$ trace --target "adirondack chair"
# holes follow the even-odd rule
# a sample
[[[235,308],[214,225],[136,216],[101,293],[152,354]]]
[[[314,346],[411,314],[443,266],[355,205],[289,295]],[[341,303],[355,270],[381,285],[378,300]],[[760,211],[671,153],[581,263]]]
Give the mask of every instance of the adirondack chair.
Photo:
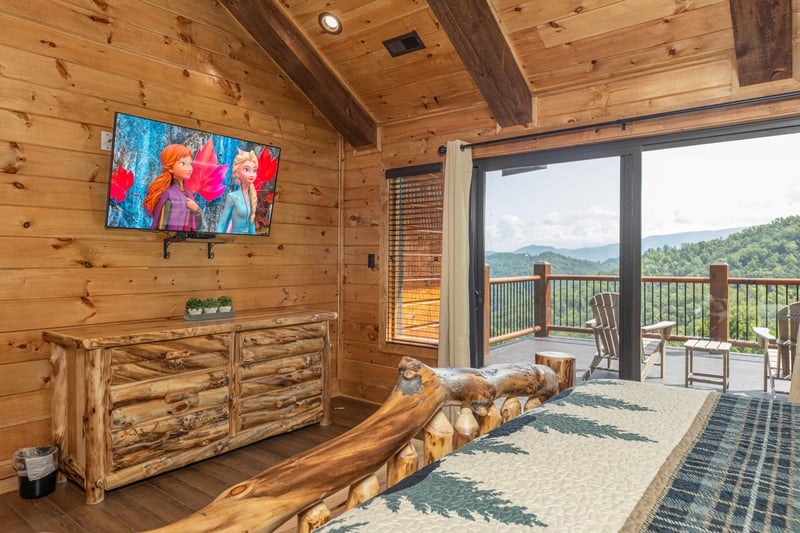
[[[619,347],[619,293],[604,292],[594,295],[589,302],[592,309],[594,318],[585,324],[593,330],[597,351],[582,379],[587,380],[596,368],[617,372],[620,352]],[[672,321],[661,321],[656,324],[643,326],[642,331],[641,359],[642,365],[641,380],[644,381],[656,363],[660,366],[660,377],[664,378],[666,349],[666,343],[672,328],[676,323]],[[605,360],[605,367],[600,366]]]
[[[773,335],[767,327],[757,327],[753,328],[758,343],[762,348],[764,356],[764,391],[768,391],[768,385],[773,397],[778,393],[786,393],[787,391],[776,389],[776,381],[791,381],[796,353],[796,344],[798,333],[800,329],[800,302],[794,302],[779,309],[777,315],[777,335]]]

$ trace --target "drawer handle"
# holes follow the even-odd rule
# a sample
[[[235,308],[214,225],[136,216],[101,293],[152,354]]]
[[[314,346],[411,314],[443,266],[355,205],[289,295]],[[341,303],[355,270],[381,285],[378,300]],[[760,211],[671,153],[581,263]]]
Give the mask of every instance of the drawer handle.
[[[190,350],[175,350],[177,351],[166,352],[165,355],[166,359],[173,359],[183,357],[187,357],[191,355],[191,354]]]

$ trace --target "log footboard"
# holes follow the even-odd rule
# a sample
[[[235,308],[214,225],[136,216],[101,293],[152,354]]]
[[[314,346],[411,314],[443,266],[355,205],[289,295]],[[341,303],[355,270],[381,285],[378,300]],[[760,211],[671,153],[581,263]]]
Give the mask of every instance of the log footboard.
[[[161,533],[209,532],[272,531],[294,516],[299,515],[298,530],[307,532],[327,521],[331,514],[321,503],[324,498],[350,485],[347,508],[373,497],[380,490],[373,474],[387,464],[387,485],[391,485],[417,470],[418,459],[416,449],[408,444],[423,430],[424,434],[426,464],[521,412],[520,396],[527,396],[526,409],[537,405],[557,393],[558,377],[549,367],[533,364],[498,364],[479,369],[433,369],[412,358],[404,357],[399,365],[399,378],[390,396],[372,415],[346,433],[270,468],[250,479],[227,489],[204,508],[170,525],[154,530]],[[444,406],[458,406],[460,411],[454,427],[440,411]],[[495,400],[508,397],[500,411],[495,406]]]

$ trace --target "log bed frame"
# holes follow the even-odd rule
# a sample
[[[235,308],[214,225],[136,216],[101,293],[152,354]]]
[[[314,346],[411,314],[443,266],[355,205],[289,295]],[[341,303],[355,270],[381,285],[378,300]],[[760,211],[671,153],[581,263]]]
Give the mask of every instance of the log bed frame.
[[[386,486],[391,486],[417,470],[419,462],[418,452],[411,442],[422,430],[424,443],[423,462],[429,464],[469,441],[520,414],[523,408],[519,397],[527,397],[524,410],[535,407],[558,392],[559,382],[557,374],[548,366],[533,364],[496,364],[479,370],[466,368],[434,369],[412,358],[404,357],[400,362],[398,380],[388,399],[368,418],[344,434],[265,470],[251,479],[230,487],[204,508],[176,522],[152,531],[162,533],[256,531],[273,531],[294,516],[298,516],[298,532],[308,532],[328,521],[332,515],[322,500],[349,486],[346,510],[378,494],[381,490],[375,473],[386,464]],[[452,426],[441,408],[456,405],[459,409],[456,423]],[[496,400],[506,398],[499,410],[496,406]]]

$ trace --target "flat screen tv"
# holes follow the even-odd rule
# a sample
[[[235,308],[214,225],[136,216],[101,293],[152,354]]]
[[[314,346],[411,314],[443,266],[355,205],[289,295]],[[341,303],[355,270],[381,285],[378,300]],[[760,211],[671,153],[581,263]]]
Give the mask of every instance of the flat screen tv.
[[[208,238],[218,234],[269,236],[281,148],[255,142],[202,131],[118,112],[115,116],[106,217],[106,227],[173,232],[184,237]]]

